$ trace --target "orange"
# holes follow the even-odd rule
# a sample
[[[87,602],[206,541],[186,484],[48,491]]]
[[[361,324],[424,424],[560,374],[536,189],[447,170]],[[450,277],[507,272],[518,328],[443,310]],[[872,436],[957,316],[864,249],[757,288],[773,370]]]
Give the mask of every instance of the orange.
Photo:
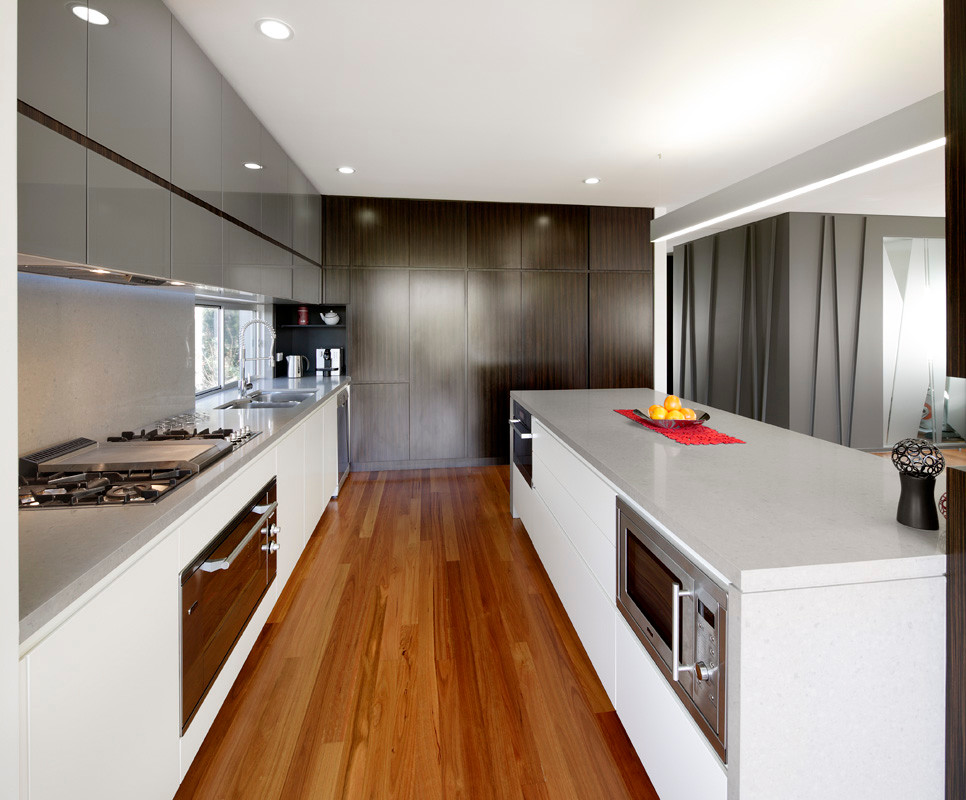
[[[673,395],[669,395],[664,402],[664,406],[667,411],[676,410],[681,409],[681,404],[680,400],[677,396]]]
[[[676,420],[683,420],[686,418],[682,411],[677,409],[673,409],[667,412],[667,419]]]
[[[652,406],[649,411],[651,419],[657,420],[666,418],[668,413],[664,407],[660,406]]]
[[[696,420],[696,415],[695,411],[689,408],[682,408],[681,410],[684,416],[684,419],[689,420]]]

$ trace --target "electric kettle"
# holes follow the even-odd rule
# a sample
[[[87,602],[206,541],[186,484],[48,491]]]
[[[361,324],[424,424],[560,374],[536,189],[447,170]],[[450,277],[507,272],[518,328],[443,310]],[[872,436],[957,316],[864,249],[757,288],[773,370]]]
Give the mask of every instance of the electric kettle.
[[[311,365],[307,357],[300,355],[290,355],[286,357],[288,373],[288,378],[302,377]],[[304,369],[303,367],[304,360]]]

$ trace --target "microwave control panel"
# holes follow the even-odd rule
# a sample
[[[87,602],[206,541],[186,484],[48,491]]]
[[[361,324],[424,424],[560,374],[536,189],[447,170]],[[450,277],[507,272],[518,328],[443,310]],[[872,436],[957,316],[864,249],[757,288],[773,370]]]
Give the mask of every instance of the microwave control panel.
[[[698,666],[693,676],[692,699],[715,733],[719,735],[718,724],[719,684],[721,679],[719,637],[717,621],[719,617],[718,604],[699,590],[695,599],[695,662]]]

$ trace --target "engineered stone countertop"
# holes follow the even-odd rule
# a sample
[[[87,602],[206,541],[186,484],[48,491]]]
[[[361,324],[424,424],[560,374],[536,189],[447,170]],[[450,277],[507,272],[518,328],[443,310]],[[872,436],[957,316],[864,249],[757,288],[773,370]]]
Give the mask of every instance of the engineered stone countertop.
[[[647,389],[516,391],[510,395],[608,481],[666,535],[725,581],[746,592],[945,575],[946,563],[943,532],[914,530],[895,521],[900,479],[890,460],[681,399],[683,403],[710,412],[710,427],[743,440],[746,444],[682,445],[615,413],[614,409],[645,409],[667,396]],[[945,490],[945,472],[937,481],[937,497]]]
[[[261,434],[153,504],[67,509],[24,508],[19,511],[20,615],[20,640],[22,644],[110,573],[178,521],[258,455],[273,446],[280,437],[350,382],[349,376],[325,377],[313,375],[295,379],[281,378],[256,381],[254,389],[311,391],[317,396],[292,408],[245,410],[219,410],[214,407],[237,397],[236,388],[198,398],[194,411],[208,413],[208,428],[247,426]]]

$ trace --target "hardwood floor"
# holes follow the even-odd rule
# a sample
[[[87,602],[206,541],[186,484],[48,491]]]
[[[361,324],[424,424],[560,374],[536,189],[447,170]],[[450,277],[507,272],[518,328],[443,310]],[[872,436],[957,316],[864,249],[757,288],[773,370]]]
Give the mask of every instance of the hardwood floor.
[[[598,800],[657,797],[519,521],[511,520],[508,505],[508,466],[466,469],[354,473],[327,510],[182,785],[176,799],[253,798],[260,800],[308,798],[527,798]]]

